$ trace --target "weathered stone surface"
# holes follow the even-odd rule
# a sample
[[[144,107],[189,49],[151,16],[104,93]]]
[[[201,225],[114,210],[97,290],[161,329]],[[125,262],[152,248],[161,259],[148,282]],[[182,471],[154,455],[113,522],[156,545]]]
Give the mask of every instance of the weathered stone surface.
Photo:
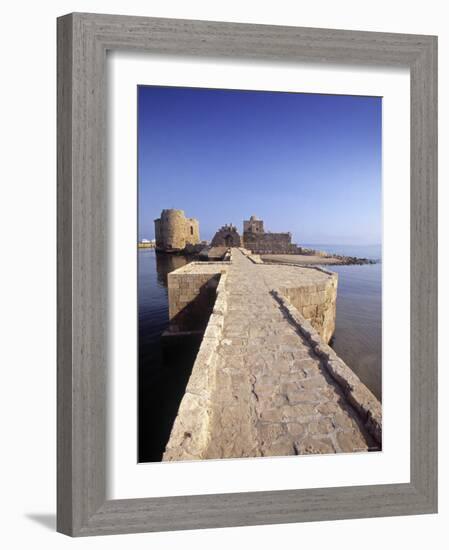
[[[340,409],[339,405],[335,402],[330,401],[326,401],[322,403],[320,403],[317,407],[317,411],[322,414],[324,415],[328,415],[337,413]]]
[[[210,434],[207,428],[209,421],[209,410],[207,400],[200,396],[187,392],[183,398],[178,416],[178,423],[172,431],[170,439],[164,454],[164,460],[175,460],[181,457],[184,459],[202,458],[204,450],[207,447]]]
[[[345,452],[364,451],[365,449],[363,441],[362,441],[355,430],[350,432],[338,432],[336,436],[341,452]],[[359,446],[357,449],[357,445]]]
[[[295,442],[294,447],[297,454],[331,454],[337,452],[335,446],[330,438],[316,438],[308,437],[301,440],[302,441]]]
[[[295,454],[295,450],[293,440],[289,437],[284,437],[268,444],[262,446],[262,456],[287,456]]]
[[[307,430],[306,425],[295,422],[290,422],[286,424],[288,433],[289,433],[294,440],[298,440],[303,436],[304,436]]]
[[[290,318],[296,325],[299,331],[312,347],[315,354],[322,359],[323,365],[342,390],[346,401],[357,411],[358,415],[364,426],[377,443],[381,447],[382,435],[382,411],[381,404],[377,399],[327,343],[321,340],[318,334],[296,309],[285,296],[275,290],[274,294]],[[328,391],[321,388],[316,392],[322,402]]]
[[[334,423],[328,418],[325,418],[310,422],[308,429],[308,433],[314,435],[324,434],[328,434],[334,431]]]
[[[261,444],[269,446],[272,442],[276,440],[285,434],[285,431],[283,425],[278,423],[262,423],[258,425],[259,441],[260,439]]]

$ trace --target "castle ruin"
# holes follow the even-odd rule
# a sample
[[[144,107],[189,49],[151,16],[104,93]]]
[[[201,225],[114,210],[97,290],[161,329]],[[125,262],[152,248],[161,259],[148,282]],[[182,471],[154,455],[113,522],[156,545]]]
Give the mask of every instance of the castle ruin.
[[[263,220],[258,219],[255,215],[251,215],[250,220],[244,220],[243,225],[243,229],[244,233],[249,232],[255,234],[260,234],[264,233],[264,224]]]
[[[199,224],[198,220],[194,218],[186,218],[183,210],[173,209],[163,209],[160,218],[154,220],[155,226],[156,250],[166,252],[179,252],[184,251],[190,246],[198,245],[200,243]]]
[[[230,224],[226,224],[219,229],[216,233],[214,237],[211,242],[211,247],[241,247],[241,238],[237,230],[236,226]]]
[[[291,243],[291,232],[277,233],[265,232],[263,221],[252,215],[249,220],[243,221],[243,240],[245,248],[256,254],[301,254],[301,247]]]
[[[227,224],[221,227],[215,234],[211,242],[211,247],[243,247],[255,254],[302,254],[302,248],[291,242],[292,235],[288,232],[280,233],[266,232],[264,228],[264,224],[263,220],[259,219],[253,214],[249,220],[243,220],[243,236],[242,238],[233,224]]]
[[[291,242],[292,236],[290,232],[275,233],[265,231],[263,221],[252,214],[249,220],[243,220],[243,237],[239,234],[237,227],[232,224],[223,225],[215,234],[211,242],[211,248],[217,248],[224,247],[228,248],[237,247],[243,247],[255,254],[302,254],[302,248]],[[183,210],[173,209],[163,209],[160,217],[154,220],[155,226],[156,250],[169,253],[182,252],[187,253],[198,252],[201,245],[198,220],[194,218],[187,218]]]

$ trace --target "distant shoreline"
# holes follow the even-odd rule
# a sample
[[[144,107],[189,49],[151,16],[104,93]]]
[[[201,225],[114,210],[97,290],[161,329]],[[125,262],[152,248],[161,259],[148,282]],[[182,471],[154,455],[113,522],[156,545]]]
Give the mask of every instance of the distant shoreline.
[[[290,255],[286,254],[274,254],[260,255],[264,263],[288,263],[294,265],[367,265],[379,263],[379,261],[366,258],[360,258],[351,256],[331,255],[325,255],[317,253],[313,254]]]

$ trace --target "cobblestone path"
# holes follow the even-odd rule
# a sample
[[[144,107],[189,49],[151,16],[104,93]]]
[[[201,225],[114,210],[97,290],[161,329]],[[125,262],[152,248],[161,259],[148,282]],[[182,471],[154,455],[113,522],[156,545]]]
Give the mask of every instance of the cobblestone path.
[[[340,389],[321,365],[320,360],[286,317],[270,291],[278,286],[274,277],[280,271],[272,266],[254,264],[237,249],[233,249],[226,286],[228,297],[228,308],[225,316],[223,338],[219,347],[220,363],[217,370],[216,391],[210,429],[211,437],[205,458],[246,457],[365,451],[376,447],[370,436],[359,421],[356,413],[347,403]],[[310,270],[294,267],[295,275],[302,269],[306,278]]]

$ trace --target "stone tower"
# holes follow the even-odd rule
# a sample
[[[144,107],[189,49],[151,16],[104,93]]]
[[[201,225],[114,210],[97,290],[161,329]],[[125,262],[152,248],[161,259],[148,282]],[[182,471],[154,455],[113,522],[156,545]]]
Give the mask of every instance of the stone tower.
[[[251,215],[250,220],[244,220],[243,225],[244,223],[244,233],[250,232],[248,233],[262,234],[264,233],[264,229],[263,220],[258,219],[255,215]]]
[[[155,226],[156,249],[160,251],[171,252],[178,252],[184,250],[187,245],[194,245],[200,243],[199,226],[199,221],[193,218],[186,218],[183,210],[173,209],[163,209],[160,218],[154,220]]]

